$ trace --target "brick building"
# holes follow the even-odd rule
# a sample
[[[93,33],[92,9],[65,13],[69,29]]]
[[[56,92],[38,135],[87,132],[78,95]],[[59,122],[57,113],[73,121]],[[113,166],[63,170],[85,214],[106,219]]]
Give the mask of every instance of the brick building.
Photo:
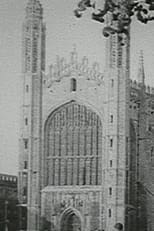
[[[10,175],[0,174],[0,230],[3,231],[9,230],[7,231],[17,230],[18,226],[18,220],[17,195],[17,177],[15,176]]]
[[[123,35],[124,45],[122,46],[116,33],[106,40],[106,67],[103,74],[99,72],[99,68],[96,62],[90,68],[86,57],[79,61],[75,49],[71,53],[71,59],[69,63],[64,59],[58,58],[56,64],[50,66],[50,72],[45,75],[45,26],[43,22],[43,10],[39,0],[29,0],[26,10],[26,15],[23,27],[23,71],[22,75],[23,91],[23,96],[21,123],[20,148],[19,189],[19,201],[21,205],[21,217],[27,210],[27,227],[20,226],[22,230],[66,230],[73,231],[82,230],[101,230],[110,231],[117,222],[124,224],[125,230],[130,231],[144,230],[152,231],[154,227],[153,189],[154,144],[153,140],[154,128],[153,114],[154,110],[154,90],[149,87],[145,86],[143,55],[141,54],[139,65],[138,81],[131,81],[129,72],[130,50],[130,38]]]

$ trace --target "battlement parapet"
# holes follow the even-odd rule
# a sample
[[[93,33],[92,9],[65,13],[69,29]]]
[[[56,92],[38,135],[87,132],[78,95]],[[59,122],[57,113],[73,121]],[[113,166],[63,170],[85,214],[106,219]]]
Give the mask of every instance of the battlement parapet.
[[[131,78],[130,83],[130,87],[135,89],[138,90],[139,90],[141,86],[142,85],[135,80],[132,80]]]
[[[16,185],[17,181],[17,176],[15,176],[4,174],[0,174],[0,183],[5,182],[11,183],[15,183]]]
[[[83,58],[80,64],[78,61],[77,54],[77,52],[75,51],[72,52],[71,53],[71,57],[70,62],[67,62],[66,59],[57,56],[56,64],[54,65],[51,64],[49,67],[49,72],[46,76],[46,78],[45,85],[49,88],[52,84],[54,82],[59,82],[65,77],[69,77],[75,75],[76,77],[79,76],[83,76],[88,80],[92,80],[96,81],[99,86],[103,81],[103,75],[99,70],[99,65],[97,62],[93,63],[92,67],[90,69],[88,59],[85,55]]]
[[[154,95],[154,87],[146,86],[144,87],[146,87],[145,91],[147,94]]]
[[[144,86],[143,85],[135,80],[130,80],[130,87],[136,89],[134,90],[139,90]],[[145,93],[147,94],[154,95],[154,87],[150,87],[149,85],[145,85],[144,88],[145,86]]]

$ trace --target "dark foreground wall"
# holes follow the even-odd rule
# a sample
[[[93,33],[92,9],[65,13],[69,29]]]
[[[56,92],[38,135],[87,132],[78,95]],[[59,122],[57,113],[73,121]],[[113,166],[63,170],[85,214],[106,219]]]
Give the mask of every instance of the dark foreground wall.
[[[0,174],[0,231],[4,231],[6,230],[10,231],[14,231],[18,230],[18,213],[17,190],[17,177],[15,176]]]

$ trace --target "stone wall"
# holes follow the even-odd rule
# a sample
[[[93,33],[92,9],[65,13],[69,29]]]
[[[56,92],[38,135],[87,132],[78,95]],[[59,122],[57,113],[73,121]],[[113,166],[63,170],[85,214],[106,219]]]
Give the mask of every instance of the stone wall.
[[[102,217],[103,210],[102,203],[102,196],[101,187],[88,187],[84,186],[80,187],[74,186],[64,186],[63,189],[60,187],[55,187],[49,186],[42,190],[42,196],[41,217],[50,223],[52,230],[63,230],[62,223],[65,214],[72,213],[74,212],[79,218],[81,222],[81,230],[94,230],[103,229],[103,221],[104,217]]]

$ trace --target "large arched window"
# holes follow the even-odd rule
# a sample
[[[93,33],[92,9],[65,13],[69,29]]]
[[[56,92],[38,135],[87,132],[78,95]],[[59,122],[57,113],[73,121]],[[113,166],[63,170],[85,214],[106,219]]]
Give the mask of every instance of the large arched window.
[[[90,109],[85,106],[77,104],[75,101],[69,103],[62,106],[52,113],[49,117],[46,123],[45,130],[45,143],[46,161],[46,165],[47,185],[97,185],[101,184],[101,177],[102,173],[101,169],[102,145],[102,126],[101,121],[98,115]]]

